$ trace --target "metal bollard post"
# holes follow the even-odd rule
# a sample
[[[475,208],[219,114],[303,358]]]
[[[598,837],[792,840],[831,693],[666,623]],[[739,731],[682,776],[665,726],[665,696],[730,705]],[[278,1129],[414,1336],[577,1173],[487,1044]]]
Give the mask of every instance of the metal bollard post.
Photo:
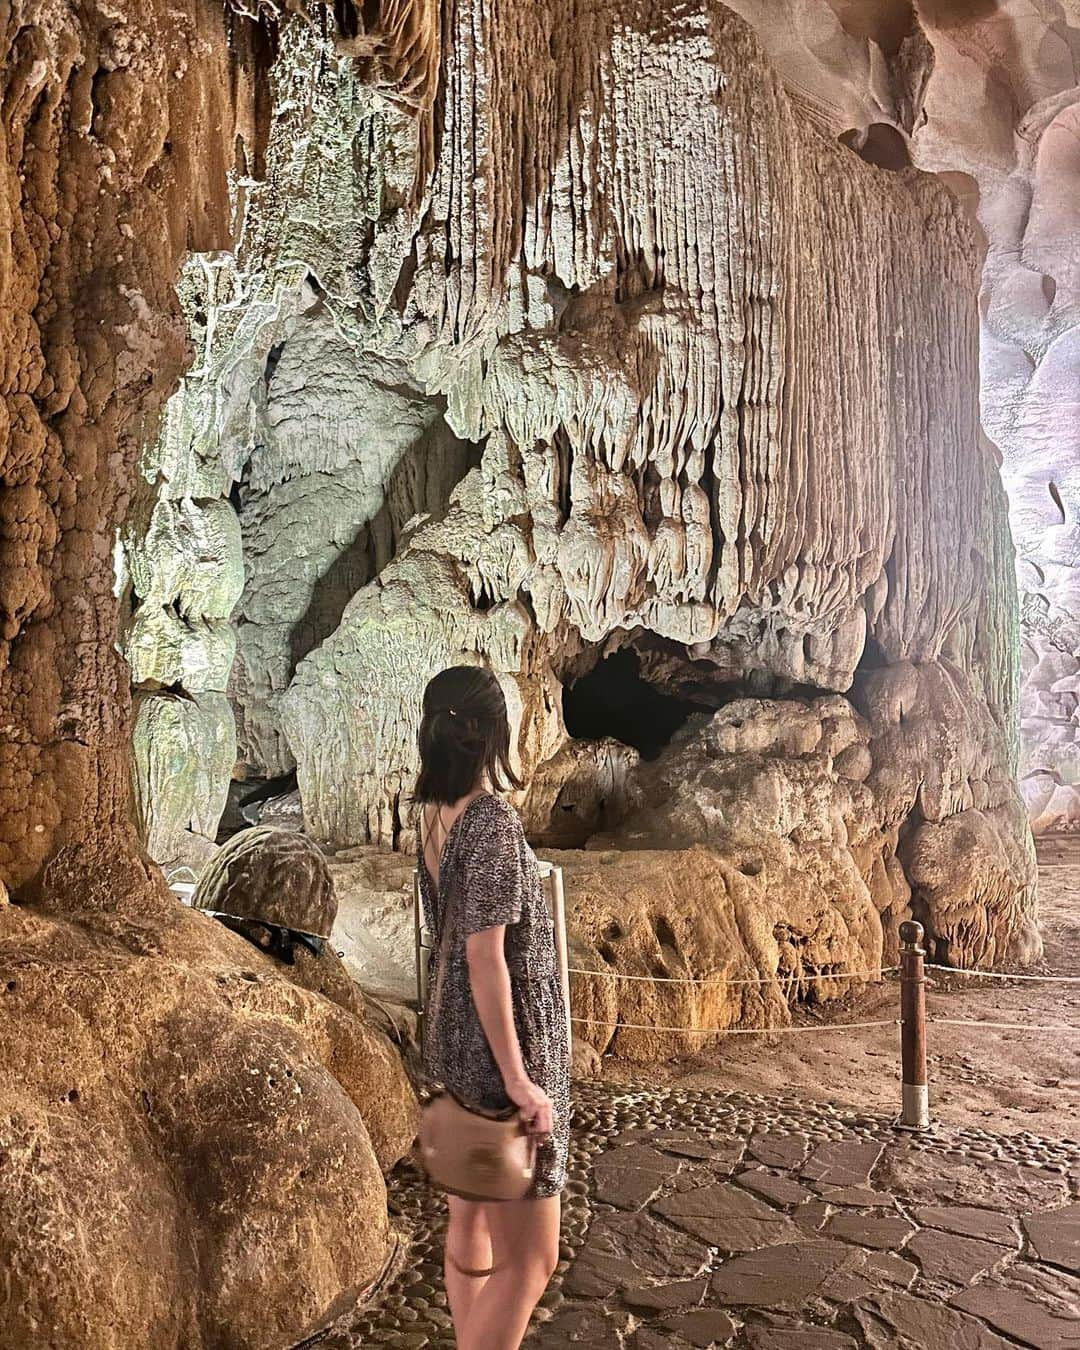
[[[901,941],[901,1041],[902,1063],[902,1113],[897,1123],[899,1128],[920,1131],[930,1128],[926,1060],[926,1034],[923,926],[914,921],[905,921],[900,925],[899,934]]]

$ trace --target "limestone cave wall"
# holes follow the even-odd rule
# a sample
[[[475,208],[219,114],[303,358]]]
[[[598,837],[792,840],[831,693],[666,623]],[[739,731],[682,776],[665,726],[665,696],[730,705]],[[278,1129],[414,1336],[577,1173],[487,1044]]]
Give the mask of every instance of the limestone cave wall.
[[[193,2],[174,7],[149,6],[138,25],[106,8],[16,3],[5,8],[2,31],[4,108],[0,162],[5,258],[0,280],[0,330],[3,334],[3,479],[0,590],[0,874],[11,885],[32,877],[50,854],[65,843],[128,830],[129,676],[115,648],[114,541],[130,497],[138,452],[187,358],[189,340],[171,285],[183,253],[229,246],[228,167],[236,134],[252,134],[258,45],[252,24]]]
[[[438,67],[420,43],[416,78],[437,93],[430,105],[388,97],[353,55],[371,41],[296,21],[283,27],[268,87],[275,108],[262,180],[234,184],[238,245],[228,260],[192,259],[185,301],[201,351],[144,466],[144,516],[126,534],[134,603],[125,638],[137,681],[136,783],[145,833],[162,862],[205,857],[232,775],[286,786],[295,771],[308,831],[332,848],[370,841],[407,847],[418,695],[431,672],[454,660],[485,660],[504,680],[523,766],[536,782],[522,806],[535,837],[580,844],[650,791],[624,738],[601,727],[571,733],[563,708],[576,683],[624,650],[657,691],[687,693],[685,713],[754,697],[796,705],[836,691],[867,717],[875,681],[920,689],[930,734],[904,741],[906,790],[862,803],[856,872],[890,923],[912,902],[929,919],[935,894],[941,950],[985,960],[1034,951],[1032,862],[1016,793],[1018,630],[1012,548],[997,455],[979,428],[977,289],[986,246],[959,181],[910,169],[933,85],[934,47],[913,14],[894,33],[853,31],[851,17],[811,3],[785,14],[749,3],[681,9],[557,6],[540,16],[450,6],[443,15]],[[915,862],[953,816],[998,857],[991,906],[961,843],[935,848],[935,875],[912,894],[898,855]],[[943,796],[918,792],[915,754],[949,782]],[[961,735],[943,730],[955,698],[982,711]],[[203,556],[204,595],[179,597]],[[515,73],[529,51],[529,86]]]
[[[516,49],[516,29],[473,40],[465,14],[447,44],[446,100],[453,102],[458,81],[483,75],[492,94],[476,131],[463,144],[457,119],[447,116],[426,194],[408,233],[396,218],[386,234],[405,239],[397,261],[419,260],[404,298],[398,271],[380,323],[445,395],[458,431],[486,443],[481,466],[458,486],[445,515],[420,525],[393,563],[351,602],[336,633],[302,663],[282,706],[312,830],[327,841],[396,840],[413,767],[415,710],[424,679],[442,663],[473,653],[505,673],[530,768],[562,740],[555,688],[570,655],[645,629],[712,663],[717,682],[761,671],[796,685],[848,689],[871,636],[884,661],[939,659],[948,640],[1004,723],[1008,691],[975,656],[978,603],[1001,522],[987,506],[993,463],[979,436],[977,399],[976,254],[961,209],[934,179],[873,170],[801,122],[745,25],[719,7],[673,18],[660,34],[652,11],[616,20],[597,9],[589,43],[560,11],[548,16],[539,35],[556,54],[538,70],[541,95],[498,80],[488,52]],[[497,199],[517,174],[521,144],[533,147],[537,200],[516,204]],[[454,184],[464,176],[478,186],[459,204]],[[841,285],[859,277],[859,304]],[[514,125],[520,135],[500,142],[498,128]],[[927,371],[939,371],[931,399]]]
[[[4,1195],[9,1305],[10,1337],[104,1350],[134,1343],[253,1345],[297,1335],[376,1276],[393,1242],[381,1176],[409,1143],[412,1102],[398,1059],[333,961],[301,979],[174,901],[144,855],[197,865],[210,853],[231,777],[298,781],[308,831],[323,844],[407,844],[418,696],[429,674],[453,660],[488,662],[507,689],[533,835],[576,850],[577,942],[602,1049],[626,1017],[605,971],[717,969],[762,976],[761,993],[695,1009],[718,1023],[771,1024],[786,1015],[785,988],[831,996],[819,975],[862,978],[888,958],[900,913],[923,917],[939,955],[960,964],[1027,961],[1038,951],[1030,841],[1015,783],[1018,710],[1032,803],[1052,823],[1069,821],[1075,712],[1075,449],[1056,419],[1075,391],[1073,214],[1075,39],[1064,4],[1001,5],[961,22],[951,5],[695,4],[383,0],[372,6],[15,3],[3,11],[0,524],[0,980],[7,1048],[0,1077],[0,1167],[20,1169]],[[978,421],[980,275],[986,396],[1004,458],[1022,564],[1025,685],[1017,710],[1018,615],[1001,466]],[[121,1186],[103,1255],[87,1270],[88,1229],[59,1221],[75,1188],[86,1203]],[[149,1230],[160,1280],[129,1278]],[[654,989],[642,988],[641,1017],[668,1014]]]

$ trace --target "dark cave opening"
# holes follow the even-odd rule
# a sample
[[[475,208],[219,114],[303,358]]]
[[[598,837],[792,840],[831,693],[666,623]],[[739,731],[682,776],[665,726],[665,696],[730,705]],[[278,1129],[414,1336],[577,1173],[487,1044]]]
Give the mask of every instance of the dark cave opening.
[[[875,123],[865,128],[853,128],[840,134],[839,141],[871,165],[894,172],[911,167],[912,163],[911,155],[906,139],[898,129],[886,123]]]
[[[280,801],[297,793],[297,772],[293,771],[271,778],[250,778],[242,781],[234,780],[230,783],[227,802],[220,821],[216,841],[219,846],[239,832],[263,823],[282,824],[273,809]],[[263,820],[263,813],[268,807],[274,816],[274,820]]]
[[[354,39],[359,31],[359,17],[351,0],[334,0],[333,8],[335,21],[338,29],[342,36],[347,39]]]
[[[565,686],[563,693],[563,716],[568,733],[576,739],[614,739],[637,750],[645,760],[655,759],[691,715],[711,710],[708,704],[665,693],[642,676],[639,654],[631,647],[624,647],[599,661],[589,671]]]

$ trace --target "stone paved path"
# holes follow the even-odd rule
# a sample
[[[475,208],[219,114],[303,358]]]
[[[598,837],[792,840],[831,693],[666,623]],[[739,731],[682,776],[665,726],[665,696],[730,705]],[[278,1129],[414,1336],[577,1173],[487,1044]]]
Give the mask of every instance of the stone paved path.
[[[589,1350],[674,1350],[728,1346],[742,1350],[990,1350],[1080,1350],[1080,1145],[974,1130],[944,1131],[936,1138],[900,1136],[886,1122],[788,1099],[778,1101],[741,1094],[631,1091],[584,1084],[576,1089],[573,1173],[567,1196],[563,1260],[526,1345],[534,1350],[588,1345]],[[395,1176],[392,1203],[411,1240],[399,1271],[375,1304],[304,1344],[320,1349],[453,1347],[438,1268],[442,1209],[408,1167]]]

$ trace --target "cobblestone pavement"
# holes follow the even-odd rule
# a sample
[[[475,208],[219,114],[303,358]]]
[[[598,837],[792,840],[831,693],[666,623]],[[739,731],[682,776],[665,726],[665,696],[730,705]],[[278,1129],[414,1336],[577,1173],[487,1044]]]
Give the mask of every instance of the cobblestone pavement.
[[[1080,1350],[1080,1146],[1026,1135],[1002,1137],[980,1129],[944,1130],[932,1137],[897,1134],[887,1122],[801,1101],[712,1092],[632,1090],[577,1084],[571,1182],[567,1190],[562,1263],[525,1345],[534,1350],[586,1345],[592,1350],[679,1350],[711,1346],[762,1350],[998,1350],[1017,1345],[1045,1350]],[[443,1208],[408,1166],[392,1180],[392,1206],[409,1241],[396,1272],[374,1304],[303,1344],[323,1350],[384,1346],[400,1350],[454,1346],[439,1270]]]

